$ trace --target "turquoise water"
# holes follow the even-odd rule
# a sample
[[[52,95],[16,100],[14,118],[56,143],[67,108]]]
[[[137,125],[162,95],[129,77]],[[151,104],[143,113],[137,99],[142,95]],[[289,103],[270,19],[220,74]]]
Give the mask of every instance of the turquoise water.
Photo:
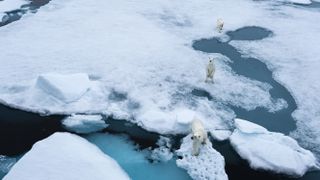
[[[97,133],[90,135],[84,137],[91,142],[96,145],[104,152],[116,160],[119,164],[128,174],[133,180],[143,180],[147,179],[158,180],[186,180],[190,179],[187,173],[182,169],[177,167],[175,163],[175,158],[167,162],[152,162],[148,160],[148,155],[149,151],[145,150],[141,150],[126,136],[116,135],[101,133]]]

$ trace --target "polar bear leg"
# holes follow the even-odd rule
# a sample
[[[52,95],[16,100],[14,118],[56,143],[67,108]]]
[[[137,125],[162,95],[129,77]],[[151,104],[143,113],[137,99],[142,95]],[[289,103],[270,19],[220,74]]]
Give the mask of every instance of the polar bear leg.
[[[194,139],[193,141],[192,154],[194,156],[198,156],[199,155],[200,143],[199,141]]]

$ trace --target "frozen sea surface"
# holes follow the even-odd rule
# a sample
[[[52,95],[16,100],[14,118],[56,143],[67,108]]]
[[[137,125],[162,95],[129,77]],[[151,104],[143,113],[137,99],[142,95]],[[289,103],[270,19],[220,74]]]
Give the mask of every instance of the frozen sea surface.
[[[319,76],[318,46],[310,45],[319,43],[318,33],[320,29],[317,19],[319,19],[319,8],[310,8],[315,2],[305,6],[297,5],[280,4],[276,1],[254,1],[244,0],[235,2],[230,0],[222,1],[203,1],[195,3],[191,1],[161,1],[147,2],[142,0],[133,2],[121,1],[99,2],[67,0],[68,1],[56,0],[41,8],[38,13],[26,15],[19,21],[0,27],[0,49],[1,75],[0,98],[2,103],[30,111],[69,114],[73,112],[80,112],[84,113],[97,112],[134,122],[146,129],[162,133],[184,133],[188,131],[182,120],[177,119],[179,112],[191,109],[201,115],[207,127],[212,130],[218,128],[230,128],[233,119],[236,115],[260,109],[264,112],[278,112],[292,108],[288,98],[273,96],[274,84],[240,74],[228,63],[234,60],[219,54],[212,54],[217,60],[216,85],[203,84],[205,74],[204,69],[208,54],[192,50],[192,40],[216,36],[224,42],[229,38],[214,31],[215,21],[218,17],[222,17],[226,23],[224,32],[231,31],[247,26],[256,26],[263,27],[273,32],[273,36],[257,41],[232,40],[229,44],[236,48],[249,62],[251,58],[263,61],[272,72],[272,77],[291,94],[298,107],[292,109],[294,118],[297,122],[297,130],[290,134],[297,139],[301,145],[319,154],[320,135],[318,119],[320,102],[318,95],[320,85],[317,80]],[[38,75],[49,72],[63,73],[86,73],[101,85],[86,97],[80,99],[76,102],[63,104],[60,109],[50,105],[45,111],[41,111],[41,106],[29,96]],[[190,96],[194,89],[205,90],[214,100]],[[283,118],[270,116],[274,122]],[[58,105],[62,102],[53,100],[51,103]],[[161,129],[154,128],[161,124]],[[281,127],[286,128],[286,122]],[[286,130],[292,131],[293,127]]]

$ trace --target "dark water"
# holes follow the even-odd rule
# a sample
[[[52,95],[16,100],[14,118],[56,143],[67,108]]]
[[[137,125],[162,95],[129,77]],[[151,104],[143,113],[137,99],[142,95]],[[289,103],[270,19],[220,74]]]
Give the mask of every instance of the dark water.
[[[254,110],[248,111],[238,107],[231,107],[236,113],[237,117],[249,120],[265,127],[269,130],[280,132],[287,134],[296,128],[295,122],[291,115],[293,111],[297,108],[295,101],[287,89],[272,78],[272,72],[268,69],[266,65],[257,59],[244,57],[232,46],[227,42],[222,42],[215,38],[210,39],[203,39],[194,41],[193,48],[196,50],[208,53],[219,53],[225,55],[232,61],[229,65],[235,73],[257,81],[268,83],[272,86],[270,93],[273,99],[277,99],[279,98],[283,99],[288,103],[288,107],[274,113],[270,112],[263,108],[257,108]],[[272,32],[266,29],[259,27],[246,27],[226,33],[230,36],[230,40],[259,40],[267,37],[272,36]],[[193,92],[194,95],[208,97],[208,99],[213,99],[206,91],[199,89],[195,89]]]
[[[232,40],[260,40],[269,37],[273,35],[271,31],[260,27],[245,27],[237,30],[225,33],[230,37],[230,41],[226,42],[222,42],[215,38],[195,40],[192,47],[196,50],[208,53],[219,53],[225,55],[233,62],[228,63],[235,73],[251,79],[270,84],[273,88],[269,91],[273,99],[282,98],[287,102],[288,107],[276,112],[269,112],[263,108],[257,108],[254,110],[250,111],[237,107],[231,106],[231,107],[239,118],[243,118],[266,127],[268,130],[280,132],[287,134],[296,128],[296,124],[291,114],[297,107],[296,103],[288,90],[272,78],[272,73],[265,64],[257,59],[243,57],[241,53],[237,51],[234,47],[228,43]],[[226,171],[230,179],[264,179],[268,180],[285,179],[296,179],[285,176],[278,175],[263,171],[256,171],[251,169],[246,161],[242,160],[238,154],[233,149],[228,141],[222,142],[213,142],[214,148],[220,152],[226,158]],[[310,172],[298,179],[305,180],[320,180],[320,171],[317,172]],[[214,98],[206,91],[199,89],[193,89],[192,94],[196,96],[207,97],[210,101]]]

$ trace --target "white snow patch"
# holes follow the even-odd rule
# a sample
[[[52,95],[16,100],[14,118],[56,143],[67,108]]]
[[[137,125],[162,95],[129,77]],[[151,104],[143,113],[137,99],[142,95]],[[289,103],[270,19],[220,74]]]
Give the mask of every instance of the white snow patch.
[[[55,133],[49,137],[36,143],[29,152],[28,152],[13,166],[11,170],[4,178],[4,180],[11,180],[22,179],[26,180],[45,179],[77,179],[88,180],[95,179],[99,180],[112,179],[129,179],[129,177],[113,159],[106,155],[98,148],[79,136],[67,133]]]
[[[64,74],[66,75],[51,73],[50,74],[46,74],[40,75],[37,79],[36,83],[36,87],[53,96],[67,103],[69,103],[75,101],[79,99],[89,90],[90,86],[90,82],[87,74],[82,73],[74,74]]]
[[[228,139],[232,133],[230,130],[211,130],[210,133],[215,140],[219,141],[223,141]]]
[[[29,2],[25,0],[1,0],[0,3],[0,13],[2,12],[6,12],[18,9],[22,6],[20,5],[26,4]]]
[[[292,138],[284,135],[280,133],[270,132],[264,128],[260,126],[245,120],[239,119],[235,119],[235,123],[236,129],[230,137],[231,144],[242,158],[248,160],[251,168],[258,169],[262,169],[270,171],[277,173],[281,173],[294,176],[303,176],[307,171],[312,170],[319,169],[315,156],[308,150],[301,148],[296,141]]]
[[[102,116],[100,115],[78,115],[74,114],[66,118],[62,121],[62,123],[67,130],[78,133],[83,133],[83,134],[95,132],[99,131],[107,127],[108,126],[102,118]]]
[[[183,140],[180,149],[176,150],[177,155],[182,157],[182,159],[178,159],[176,162],[178,166],[187,170],[189,174],[193,179],[200,180],[226,180],[229,178],[225,172],[225,162],[223,156],[213,148],[211,142],[207,141],[207,143],[200,148],[200,154],[197,156],[193,156],[191,152],[192,152],[192,144],[191,135],[187,135]]]

